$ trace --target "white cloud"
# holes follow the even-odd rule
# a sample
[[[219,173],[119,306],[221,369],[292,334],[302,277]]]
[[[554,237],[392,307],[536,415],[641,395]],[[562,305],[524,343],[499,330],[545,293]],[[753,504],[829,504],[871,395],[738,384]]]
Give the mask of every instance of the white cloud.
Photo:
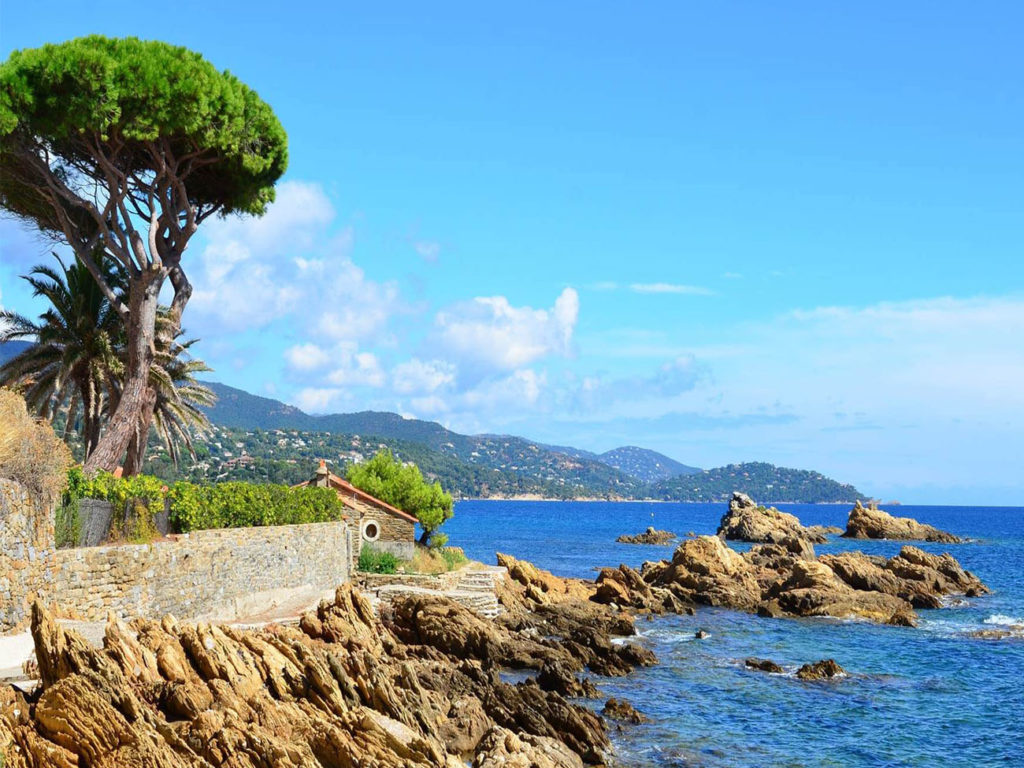
[[[311,413],[325,413],[338,408],[340,404],[348,399],[346,391],[338,387],[330,388],[307,387],[300,390],[294,401],[295,405],[302,410]]]
[[[421,393],[432,393],[443,387],[451,386],[456,380],[456,366],[450,362],[439,360],[423,361],[417,358],[413,358],[394,367],[392,374],[392,386],[395,391],[402,394]]]
[[[437,314],[435,321],[438,344],[459,361],[494,371],[512,371],[551,355],[569,356],[572,338],[579,311],[579,294],[572,288],[565,288],[550,310],[514,306],[503,296],[481,297],[454,306]]]
[[[314,343],[306,343],[290,347],[285,353],[286,360],[291,368],[298,371],[310,371],[322,368],[328,365],[331,360],[329,353]]]
[[[371,281],[351,257],[354,236],[350,227],[333,236],[328,232],[335,219],[334,208],[319,185],[293,181],[279,184],[276,200],[262,218],[236,217],[208,222],[201,230],[204,246],[192,268],[195,290],[188,311],[204,336],[263,327],[286,317],[299,324],[301,332],[326,337],[332,342],[362,340],[381,334],[397,309],[398,291],[395,284]]]
[[[659,282],[653,283],[634,283],[630,285],[630,290],[636,293],[647,294],[663,294],[694,295],[707,296],[714,295],[713,291],[705,287],[690,285]]]
[[[340,354],[337,362],[339,363],[327,376],[327,380],[332,384],[338,386],[357,386],[380,387],[386,383],[386,377],[376,356],[368,352],[352,352],[348,354]]]

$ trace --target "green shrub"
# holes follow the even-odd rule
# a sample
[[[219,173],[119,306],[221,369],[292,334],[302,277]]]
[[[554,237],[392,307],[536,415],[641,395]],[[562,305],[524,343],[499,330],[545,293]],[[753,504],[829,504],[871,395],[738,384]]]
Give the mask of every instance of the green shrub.
[[[443,547],[438,550],[441,556],[445,562],[449,571],[457,569],[467,563],[468,559],[460,547]]]
[[[358,570],[363,572],[383,574],[392,574],[396,572],[398,564],[398,560],[396,556],[388,552],[379,551],[368,545],[364,545],[361,550],[358,562]]]
[[[335,491],[330,489],[312,487],[292,488],[280,485],[261,485],[239,482],[206,485],[178,482],[169,490],[171,526],[178,532],[209,529],[296,524],[337,521],[343,516],[343,506]]]
[[[55,526],[55,544],[58,549],[63,548],[75,547],[78,543],[80,532],[79,498],[65,499],[56,509]]]
[[[112,526],[114,537],[138,543],[152,541],[157,535],[153,515],[169,500],[170,525],[175,532],[185,533],[196,530],[325,522],[341,520],[344,507],[333,489],[311,487],[291,488],[287,486],[235,482],[207,485],[178,482],[169,489],[161,479],[146,475],[118,478],[104,471],[87,478],[79,467],[70,471],[62,505],[68,515],[65,536],[71,537],[71,508],[77,522],[77,500],[87,498],[109,501],[121,515],[115,514]]]

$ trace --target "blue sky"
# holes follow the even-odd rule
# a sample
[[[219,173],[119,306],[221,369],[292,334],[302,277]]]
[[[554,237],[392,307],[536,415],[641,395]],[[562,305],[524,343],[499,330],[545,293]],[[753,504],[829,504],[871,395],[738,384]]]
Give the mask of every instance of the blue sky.
[[[647,3],[402,4],[177,3],[171,17],[119,2],[51,3],[44,14],[27,3],[5,3],[0,14],[0,53],[91,33],[163,39],[192,48],[238,75],[275,108],[290,136],[290,166],[274,207],[263,220],[210,221],[187,252],[195,293],[185,321],[219,380],[318,412],[381,409],[437,420],[461,431],[509,432],[598,450],[639,443],[700,467],[753,459],[820,470],[879,496],[913,502],[1024,504],[1024,143],[1024,51],[1018,42],[1024,11],[1017,3]],[[16,276],[49,252],[30,232],[0,221],[0,304],[30,313],[36,310]]]

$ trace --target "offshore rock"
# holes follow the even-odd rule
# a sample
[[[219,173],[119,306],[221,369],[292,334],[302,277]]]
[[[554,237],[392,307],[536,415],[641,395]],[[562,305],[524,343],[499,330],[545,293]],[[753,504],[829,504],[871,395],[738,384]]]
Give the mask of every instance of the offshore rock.
[[[635,724],[650,722],[649,718],[638,711],[627,701],[614,698],[610,698],[605,704],[602,710],[602,715],[607,718]]]
[[[725,545],[721,538],[704,536],[681,543],[670,561],[645,564],[640,573],[647,583],[669,590],[682,601],[732,608],[771,617],[806,616],[851,617],[902,626],[916,626],[915,608],[939,607],[942,596],[960,594],[971,597],[985,594],[989,590],[977,577],[962,568],[951,555],[932,555],[912,546],[905,546],[896,557],[886,559],[857,552],[814,557],[813,548],[805,540],[789,537],[778,544],[760,544],[741,555]]]
[[[661,530],[657,530],[652,527],[648,527],[644,533],[632,535],[621,535],[615,541],[619,543],[653,545],[667,545],[673,543],[678,537],[672,532]]]
[[[804,664],[799,669],[796,674],[796,678],[807,681],[830,679],[839,676],[845,676],[846,672],[834,659],[825,659],[817,662]]]
[[[721,520],[716,534],[728,540],[733,540],[758,543],[780,543],[786,539],[798,539],[813,543],[826,543],[828,532],[840,533],[839,529],[803,526],[796,516],[781,511],[773,507],[767,508],[756,504],[747,494],[734,492],[730,501],[728,510]]]
[[[849,515],[846,530],[843,534],[844,538],[866,539],[916,540],[943,543],[962,543],[962,539],[952,534],[919,522],[911,518],[896,517],[872,505],[865,508],[858,500]]]
[[[744,667],[774,674],[780,674],[785,671],[780,665],[768,659],[764,659],[753,657],[749,657],[744,660]]]
[[[713,536],[701,536],[683,542],[676,550],[670,562],[648,567],[644,572],[645,580],[668,589],[682,601],[734,608],[754,612],[761,601],[761,588],[756,578],[757,568],[738,553],[726,546],[720,538]]]

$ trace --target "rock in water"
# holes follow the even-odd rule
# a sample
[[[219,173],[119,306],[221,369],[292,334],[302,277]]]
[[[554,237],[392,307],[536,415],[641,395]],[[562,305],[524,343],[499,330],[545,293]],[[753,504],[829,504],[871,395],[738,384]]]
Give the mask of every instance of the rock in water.
[[[717,534],[728,540],[733,540],[758,543],[780,543],[787,539],[798,539],[813,543],[826,543],[828,534],[834,530],[819,527],[804,527],[796,516],[780,511],[773,507],[767,508],[757,505],[747,494],[734,492],[727,512],[721,519]],[[840,529],[834,529],[837,534]]]
[[[868,539],[913,540],[944,543],[962,543],[962,539],[952,534],[919,522],[911,518],[896,517],[872,505],[865,508],[858,500],[849,515],[846,531],[842,534],[844,538]]]
[[[804,680],[816,680],[829,679],[837,676],[846,674],[845,670],[833,659],[825,659],[817,662],[804,664],[799,669],[796,674],[797,678]]]
[[[753,657],[749,657],[744,660],[744,665],[748,668],[775,674],[780,674],[784,672],[783,668],[776,663],[768,659],[764,659]]]
[[[646,716],[639,712],[627,701],[614,698],[610,698],[603,707],[602,714],[607,718],[637,724],[645,723],[651,721]]]
[[[907,545],[893,558],[872,557],[858,552],[814,557],[813,548],[798,539],[786,539],[786,544],[759,544],[742,555],[725,545],[721,538],[704,536],[682,542],[669,562],[645,563],[640,574],[647,583],[669,590],[681,601],[733,608],[766,616],[804,616],[857,617],[880,623],[907,626],[917,623],[913,608],[939,607],[942,596],[956,594],[976,596],[989,592],[986,586],[949,555],[932,555]]]
[[[615,540],[619,543],[635,544],[658,545],[667,545],[673,543],[678,537],[673,533],[668,531],[658,530],[652,527],[648,527],[644,533],[633,535],[621,535]]]

